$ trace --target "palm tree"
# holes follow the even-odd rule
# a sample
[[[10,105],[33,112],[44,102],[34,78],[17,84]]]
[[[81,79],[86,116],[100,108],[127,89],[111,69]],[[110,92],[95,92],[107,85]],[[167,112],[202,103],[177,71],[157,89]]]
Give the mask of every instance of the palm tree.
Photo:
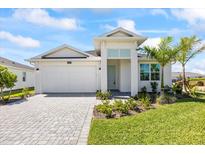
[[[157,60],[161,67],[161,91],[164,92],[164,69],[165,65],[166,65],[174,61],[174,59],[178,51],[178,48],[173,46],[172,41],[173,43],[173,38],[171,37],[167,37],[165,38],[161,38],[161,40],[158,46],[156,47],[144,46],[144,50],[148,57],[153,58]]]
[[[190,37],[185,37],[181,38],[178,46],[179,50],[179,51],[176,57],[176,60],[181,64],[182,68],[182,78],[183,88],[183,92],[189,93],[188,92],[186,82],[185,70],[185,66],[189,60],[190,60],[196,56],[198,54],[204,50],[205,50],[205,45],[200,46],[201,42],[202,43],[200,39],[199,40],[196,36],[192,36]]]

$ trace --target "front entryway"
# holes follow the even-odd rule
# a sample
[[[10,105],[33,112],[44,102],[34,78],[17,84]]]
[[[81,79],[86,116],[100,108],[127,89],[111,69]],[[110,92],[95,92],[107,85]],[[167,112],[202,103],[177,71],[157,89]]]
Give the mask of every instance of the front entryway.
[[[114,65],[108,65],[108,73],[107,71],[108,77],[108,88],[109,90],[113,90],[116,89],[116,66]]]

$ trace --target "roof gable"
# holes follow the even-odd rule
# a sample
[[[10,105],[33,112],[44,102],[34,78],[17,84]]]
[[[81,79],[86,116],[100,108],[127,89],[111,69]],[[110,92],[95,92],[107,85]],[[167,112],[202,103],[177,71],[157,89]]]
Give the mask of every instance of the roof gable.
[[[136,37],[140,36],[136,34],[121,27],[117,28],[109,32],[102,35],[100,36],[105,37]]]
[[[67,47],[63,47],[65,48],[62,48],[58,50],[57,50],[54,52],[48,54],[42,57],[45,58],[79,58],[77,57],[82,58],[86,58],[87,56],[87,55],[77,52],[76,51],[71,49]]]
[[[81,51],[80,50],[68,45],[64,44],[64,45],[58,47],[50,50],[42,54],[32,58],[30,59],[49,58],[53,59],[57,58],[55,59],[62,58],[83,58],[90,57],[91,55],[87,53],[85,53]]]

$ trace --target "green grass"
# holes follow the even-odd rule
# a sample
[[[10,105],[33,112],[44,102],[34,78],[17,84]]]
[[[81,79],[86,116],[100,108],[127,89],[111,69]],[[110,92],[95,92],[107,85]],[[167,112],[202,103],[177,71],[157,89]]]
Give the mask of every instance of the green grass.
[[[124,117],[119,119],[94,119],[93,118],[88,141],[88,144],[205,144],[205,99],[202,99],[202,95],[200,99],[185,99],[181,100],[174,104],[160,106],[159,108],[155,109],[133,116]]]
[[[190,78],[187,80],[192,81],[201,81],[205,80],[205,78]]]
[[[22,89],[16,89],[18,90],[13,90],[12,89],[10,98],[12,98],[21,97],[23,93],[22,94]],[[30,94],[34,94],[35,93],[34,88],[29,88],[29,90]],[[8,97],[9,93],[8,91],[6,92],[4,92],[4,97]]]

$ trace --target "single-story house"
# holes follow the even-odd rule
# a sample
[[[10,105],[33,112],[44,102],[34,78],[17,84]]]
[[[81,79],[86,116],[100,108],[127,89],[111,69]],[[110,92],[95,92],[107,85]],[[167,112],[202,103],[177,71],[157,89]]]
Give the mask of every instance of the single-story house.
[[[37,56],[29,59],[28,61],[35,66],[35,89],[37,93],[68,93],[91,92],[96,92],[96,90],[100,90],[104,91],[111,90],[118,90],[121,92],[131,92],[131,95],[135,95],[140,91],[142,87],[146,86],[148,91],[151,91],[150,82],[158,82],[160,88],[160,76],[161,70],[159,65],[156,60],[148,58],[142,54],[139,53],[138,48],[147,38],[134,33],[122,28],[117,28],[105,34],[94,38],[94,50],[86,52],[65,44]],[[165,67],[164,80],[165,85],[171,85],[171,63]]]
[[[13,90],[25,88],[23,87],[34,87],[34,68],[17,62],[1,57],[0,58],[0,65],[6,67],[13,73],[17,75],[17,82],[15,84],[15,88],[14,86]]]

